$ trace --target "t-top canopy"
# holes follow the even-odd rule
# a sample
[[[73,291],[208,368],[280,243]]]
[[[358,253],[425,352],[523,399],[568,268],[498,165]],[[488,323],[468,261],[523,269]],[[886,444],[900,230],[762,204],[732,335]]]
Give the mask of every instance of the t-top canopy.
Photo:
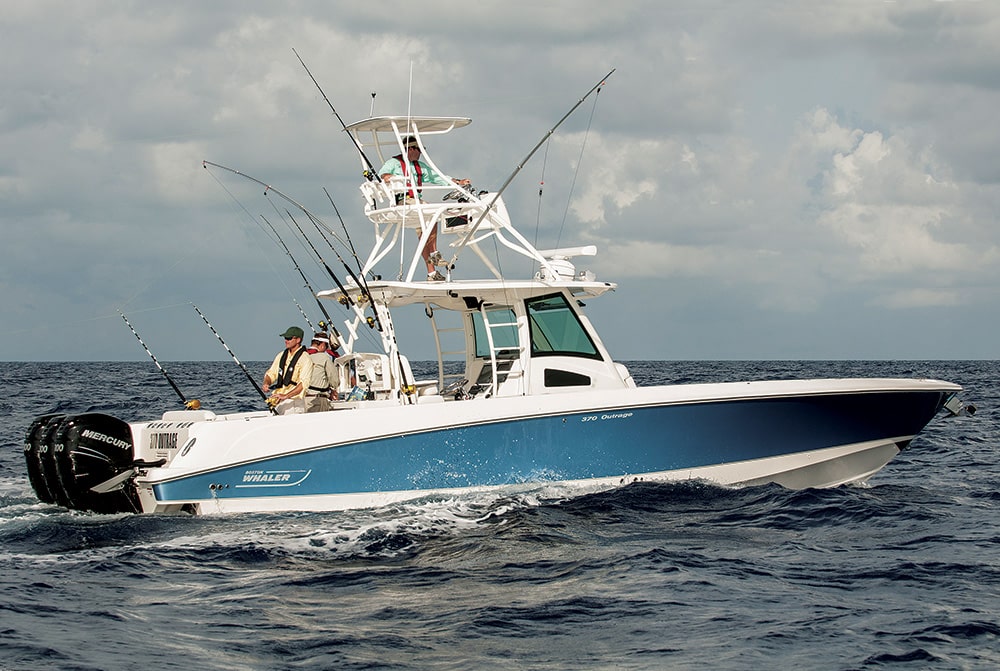
[[[365,119],[346,126],[345,130],[352,133],[363,132],[383,132],[390,133],[394,132],[394,127],[404,132],[415,130],[421,134],[435,134],[446,133],[456,128],[463,127],[471,123],[471,119],[466,117],[440,117],[406,116],[383,116]]]

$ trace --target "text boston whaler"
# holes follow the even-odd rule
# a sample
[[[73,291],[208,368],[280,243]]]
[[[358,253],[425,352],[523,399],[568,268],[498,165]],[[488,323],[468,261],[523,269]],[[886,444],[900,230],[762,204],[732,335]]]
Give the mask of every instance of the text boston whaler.
[[[367,170],[361,187],[365,214],[374,227],[374,246],[352,279],[317,295],[351,310],[343,340],[345,354],[335,360],[340,374],[339,398],[328,412],[277,415],[267,411],[218,415],[206,409],[168,411],[155,420],[129,423],[103,414],[49,415],[37,418],[27,432],[24,448],[30,481],[41,501],[98,512],[190,512],[199,514],[247,511],[334,510],[376,506],[419,497],[555,482],[592,489],[642,480],[699,479],[724,485],[779,484],[792,488],[823,487],[865,481],[895,457],[961,388],[952,383],[922,379],[841,379],[743,382],[637,387],[625,366],[615,362],[583,309],[585,302],[617,288],[576,267],[579,259],[595,256],[595,246],[539,250],[517,231],[507,213],[501,194],[464,189],[449,178],[444,186],[422,183],[411,173],[384,183],[364,151],[373,151],[381,161],[405,152],[407,137],[415,138],[425,163],[442,176],[423,143],[471,123],[463,117],[381,116],[346,125]],[[409,309],[425,312],[437,349],[437,377],[414,380],[392,313]],[[425,281],[421,248],[435,229],[450,250],[443,281]],[[457,260],[468,249],[483,265],[485,279],[461,279]],[[376,333],[376,351],[360,351],[359,334]],[[518,260],[530,270],[517,279],[501,273]],[[375,271],[394,270],[395,280],[376,279]]]

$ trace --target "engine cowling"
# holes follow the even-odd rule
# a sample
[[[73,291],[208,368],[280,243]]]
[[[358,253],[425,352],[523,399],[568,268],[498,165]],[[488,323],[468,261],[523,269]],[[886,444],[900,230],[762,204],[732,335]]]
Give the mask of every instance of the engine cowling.
[[[102,513],[137,512],[140,507],[132,479],[126,479],[121,488],[105,493],[94,493],[91,488],[132,470],[135,454],[131,430],[127,422],[98,412],[74,415],[49,415],[37,418],[28,429],[24,444],[24,450],[30,483],[41,502],[57,503],[68,508]]]

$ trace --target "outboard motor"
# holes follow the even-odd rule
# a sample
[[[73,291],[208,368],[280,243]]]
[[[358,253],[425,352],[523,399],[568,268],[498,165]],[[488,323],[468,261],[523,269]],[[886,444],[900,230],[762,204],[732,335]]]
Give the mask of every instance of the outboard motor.
[[[50,433],[64,416],[60,414],[52,414],[36,418],[26,432],[23,448],[30,483],[40,501],[51,504],[57,502],[55,493],[49,489],[48,480],[43,470],[43,455],[48,449],[47,439]]]
[[[140,506],[134,486],[130,479],[125,480],[122,487],[106,493],[96,493],[90,488],[132,471],[135,456],[131,430],[127,422],[98,412],[77,415],[48,415],[37,418],[27,430],[23,446],[30,483],[39,499],[46,503],[55,503],[72,509],[93,511],[100,513],[139,512]]]

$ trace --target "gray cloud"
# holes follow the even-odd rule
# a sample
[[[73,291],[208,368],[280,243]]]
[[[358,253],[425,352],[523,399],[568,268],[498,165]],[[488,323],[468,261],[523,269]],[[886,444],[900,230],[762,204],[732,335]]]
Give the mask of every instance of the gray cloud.
[[[163,360],[225,357],[187,304],[198,302],[245,359],[269,358],[286,323],[302,323],[292,296],[310,311],[309,298],[280,249],[267,240],[253,217],[275,211],[258,186],[200,166],[204,158],[237,168],[277,186],[336,224],[322,187],[329,188],[359,244],[371,237],[359,209],[357,156],[291,50],[295,46],[347,122],[375,113],[469,114],[475,123],[433,143],[435,161],[485,187],[498,185],[543,133],[607,70],[618,68],[595,101],[584,104],[513,184],[505,198],[522,231],[541,245],[596,243],[598,276],[622,284],[618,293],[589,305],[595,320],[613,328],[628,313],[629,329],[607,330],[609,345],[618,358],[847,357],[995,357],[998,250],[997,84],[1000,11],[988,3],[796,3],[776,0],[735,7],[730,3],[423,3],[419,6],[354,3],[174,3],[137,6],[58,2],[8,3],[0,33],[8,57],[0,66],[0,202],[5,243],[0,251],[0,359],[111,359],[144,357],[114,311],[125,309]],[[74,336],[54,351],[34,344],[54,323]],[[319,286],[328,284],[317,264],[306,269]]]

